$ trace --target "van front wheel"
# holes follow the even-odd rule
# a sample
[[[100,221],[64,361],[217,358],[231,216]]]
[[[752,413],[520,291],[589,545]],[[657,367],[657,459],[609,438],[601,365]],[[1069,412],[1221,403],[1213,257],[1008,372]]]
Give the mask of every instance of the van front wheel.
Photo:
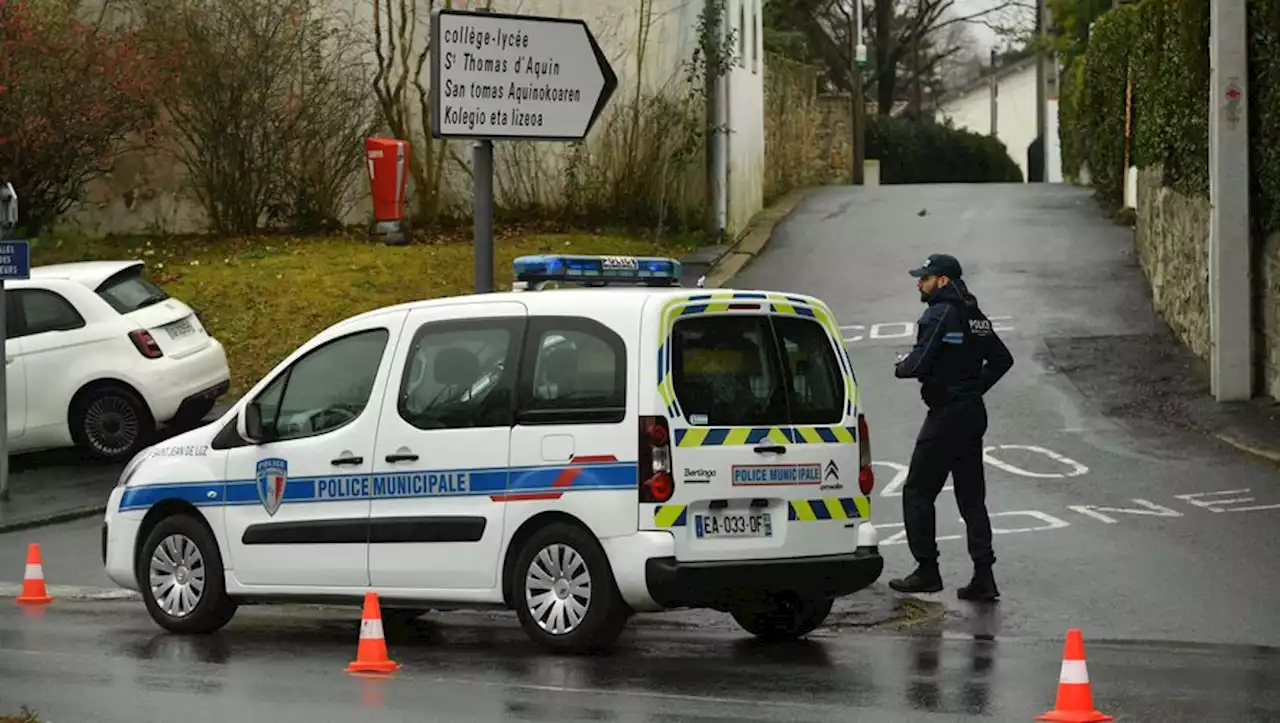
[[[629,611],[616,586],[606,555],[591,534],[578,527],[563,523],[553,523],[534,533],[519,552],[514,569],[515,606],[519,620],[527,635],[541,646],[554,652],[580,653],[608,648],[621,634],[629,616]]]
[[[833,598],[815,597],[803,597],[793,594],[773,596],[760,604],[731,611],[731,615],[742,628],[753,635],[768,641],[785,641],[797,639],[806,635],[821,626],[831,612],[834,602]]]
[[[216,540],[203,524],[189,514],[177,514],[161,520],[148,536],[140,551],[138,574],[139,587],[150,615],[159,625],[171,632],[182,634],[207,634],[220,629],[232,619],[238,605],[226,595],[222,562]]]

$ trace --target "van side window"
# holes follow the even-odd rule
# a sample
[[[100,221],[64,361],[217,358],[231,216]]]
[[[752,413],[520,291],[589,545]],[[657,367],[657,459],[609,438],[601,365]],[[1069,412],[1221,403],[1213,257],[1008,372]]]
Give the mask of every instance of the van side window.
[[[771,426],[789,424],[786,391],[774,336],[767,315],[717,315],[681,319],[674,324],[672,347],[672,382],[678,402],[685,417],[713,426]]]
[[[790,415],[793,424],[838,424],[844,417],[845,390],[843,377],[829,335],[819,323],[806,318],[774,316],[772,321],[780,343],[787,380]]]
[[[495,320],[428,323],[419,328],[410,347],[403,372],[398,401],[398,412],[404,420],[418,429],[427,430],[510,426],[512,422],[512,394],[522,320]]]
[[[603,324],[589,319],[557,317],[534,317],[526,342],[519,389],[519,422],[523,424],[563,424],[618,423],[625,418],[627,401],[626,348],[621,337]]]
[[[279,440],[297,439],[333,431],[358,418],[368,404],[389,335],[387,329],[377,328],[341,337],[318,347],[296,361],[283,373],[271,382],[257,397],[264,423],[274,423]]]

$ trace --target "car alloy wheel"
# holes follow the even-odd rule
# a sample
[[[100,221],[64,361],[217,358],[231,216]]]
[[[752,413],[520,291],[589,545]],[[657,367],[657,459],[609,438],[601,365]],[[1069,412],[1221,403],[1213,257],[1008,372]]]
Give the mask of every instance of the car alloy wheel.
[[[591,576],[584,558],[568,544],[554,543],[543,548],[532,560],[525,577],[525,601],[531,616],[544,631],[556,636],[570,634],[577,629],[589,611],[592,597]]]
[[[175,618],[185,618],[195,610],[203,596],[206,583],[206,567],[198,546],[187,536],[175,533],[165,537],[155,548],[149,561],[149,577],[151,594],[159,608],[166,614]]]
[[[105,394],[94,399],[85,410],[84,419],[84,431],[89,442],[96,451],[107,456],[118,456],[136,444],[142,428],[139,412],[126,398],[112,394]]]

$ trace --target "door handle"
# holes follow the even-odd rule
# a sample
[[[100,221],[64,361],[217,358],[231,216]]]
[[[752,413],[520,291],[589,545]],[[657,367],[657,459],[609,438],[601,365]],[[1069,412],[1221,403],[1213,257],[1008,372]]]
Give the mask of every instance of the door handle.
[[[358,465],[363,463],[363,457],[352,456],[350,457],[342,457],[331,460],[331,464],[336,465]]]
[[[395,453],[389,454],[385,457],[386,462],[393,463],[403,461],[415,461],[419,459],[418,454],[406,453]]]
[[[754,451],[757,453],[764,454],[770,452],[778,454],[785,454],[786,451],[786,447],[782,445],[763,445],[754,447]]]

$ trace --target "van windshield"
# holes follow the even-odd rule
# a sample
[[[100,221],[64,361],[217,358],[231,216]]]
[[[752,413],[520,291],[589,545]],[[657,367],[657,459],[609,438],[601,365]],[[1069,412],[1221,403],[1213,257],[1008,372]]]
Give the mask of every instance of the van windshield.
[[[675,324],[673,335],[672,382],[684,416],[694,424],[716,426],[768,426],[792,424],[835,424],[843,419],[844,388],[839,366],[826,331],[814,321],[798,317],[716,316],[682,319]]]

